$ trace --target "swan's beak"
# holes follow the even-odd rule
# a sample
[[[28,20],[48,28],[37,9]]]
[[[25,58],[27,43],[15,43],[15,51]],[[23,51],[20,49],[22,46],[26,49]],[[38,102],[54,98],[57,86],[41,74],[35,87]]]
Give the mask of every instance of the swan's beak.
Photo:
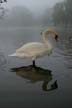
[[[59,35],[55,34],[55,40],[58,41],[58,36]]]

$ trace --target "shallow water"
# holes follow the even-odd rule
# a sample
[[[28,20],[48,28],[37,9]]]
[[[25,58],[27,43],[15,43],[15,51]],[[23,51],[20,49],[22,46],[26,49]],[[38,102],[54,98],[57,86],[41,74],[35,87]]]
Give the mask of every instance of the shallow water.
[[[16,49],[27,42],[36,41],[41,41],[41,38],[40,33],[43,29],[44,28],[36,27],[30,28],[32,27],[27,28],[23,28],[19,27],[20,28],[0,28],[0,104],[1,108],[5,107],[10,108],[14,108],[19,107],[17,108],[23,107],[27,108],[30,107],[35,108],[33,107],[50,108],[54,107],[58,108],[59,106],[62,107],[70,108],[71,105],[72,107],[72,101],[71,103],[72,97],[72,84],[71,86],[72,78],[72,29],[67,29],[53,28],[57,31],[59,35],[59,40],[55,45],[55,47],[53,53],[50,57],[47,56],[40,59],[36,60],[36,65],[35,69],[31,64],[32,64],[32,61],[15,57],[8,57],[9,54],[14,53]]]

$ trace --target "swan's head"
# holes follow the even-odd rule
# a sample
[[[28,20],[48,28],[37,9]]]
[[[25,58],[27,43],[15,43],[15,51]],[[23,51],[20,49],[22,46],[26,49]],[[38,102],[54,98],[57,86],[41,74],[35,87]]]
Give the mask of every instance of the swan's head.
[[[58,35],[54,30],[50,29],[46,30],[42,32],[41,31],[41,35],[47,36],[48,34],[52,34],[52,35],[57,42],[58,40]]]

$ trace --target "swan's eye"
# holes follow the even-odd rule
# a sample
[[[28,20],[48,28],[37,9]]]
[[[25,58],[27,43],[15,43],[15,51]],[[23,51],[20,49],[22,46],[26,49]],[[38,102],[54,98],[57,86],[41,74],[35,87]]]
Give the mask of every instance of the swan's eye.
[[[58,36],[59,35],[55,34],[55,40],[58,41]]]

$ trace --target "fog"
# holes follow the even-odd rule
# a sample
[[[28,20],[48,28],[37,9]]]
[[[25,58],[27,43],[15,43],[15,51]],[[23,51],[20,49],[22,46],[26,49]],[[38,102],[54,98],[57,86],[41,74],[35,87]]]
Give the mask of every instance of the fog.
[[[8,2],[6,6],[6,7],[11,8],[15,6],[25,6],[31,10],[31,11],[36,12],[41,12],[41,14],[43,10],[44,12],[45,8],[49,8],[53,6],[55,3],[63,1],[64,0],[8,0]]]
[[[0,12],[1,13],[0,15],[0,19],[4,19],[6,20],[1,21],[3,20],[0,20],[0,26],[2,26],[0,27],[9,25],[14,26],[30,26],[39,25],[44,26],[44,25],[46,26],[49,25],[47,26],[51,25],[49,26],[53,25],[51,26],[56,25],[54,26],[58,25],[62,25],[60,26],[67,25],[71,25],[72,20],[71,22],[70,19],[71,21],[71,16],[69,20],[68,16],[72,14],[69,13],[71,13],[70,11],[72,6],[70,6],[70,5],[71,3],[72,4],[71,0],[70,2],[67,0],[68,1],[60,0],[42,0],[44,1],[40,0],[7,0],[7,3],[3,3],[2,6],[4,6],[6,10],[6,11],[5,13],[3,8],[3,10],[1,9],[2,12]],[[69,6],[71,7],[68,9]]]

